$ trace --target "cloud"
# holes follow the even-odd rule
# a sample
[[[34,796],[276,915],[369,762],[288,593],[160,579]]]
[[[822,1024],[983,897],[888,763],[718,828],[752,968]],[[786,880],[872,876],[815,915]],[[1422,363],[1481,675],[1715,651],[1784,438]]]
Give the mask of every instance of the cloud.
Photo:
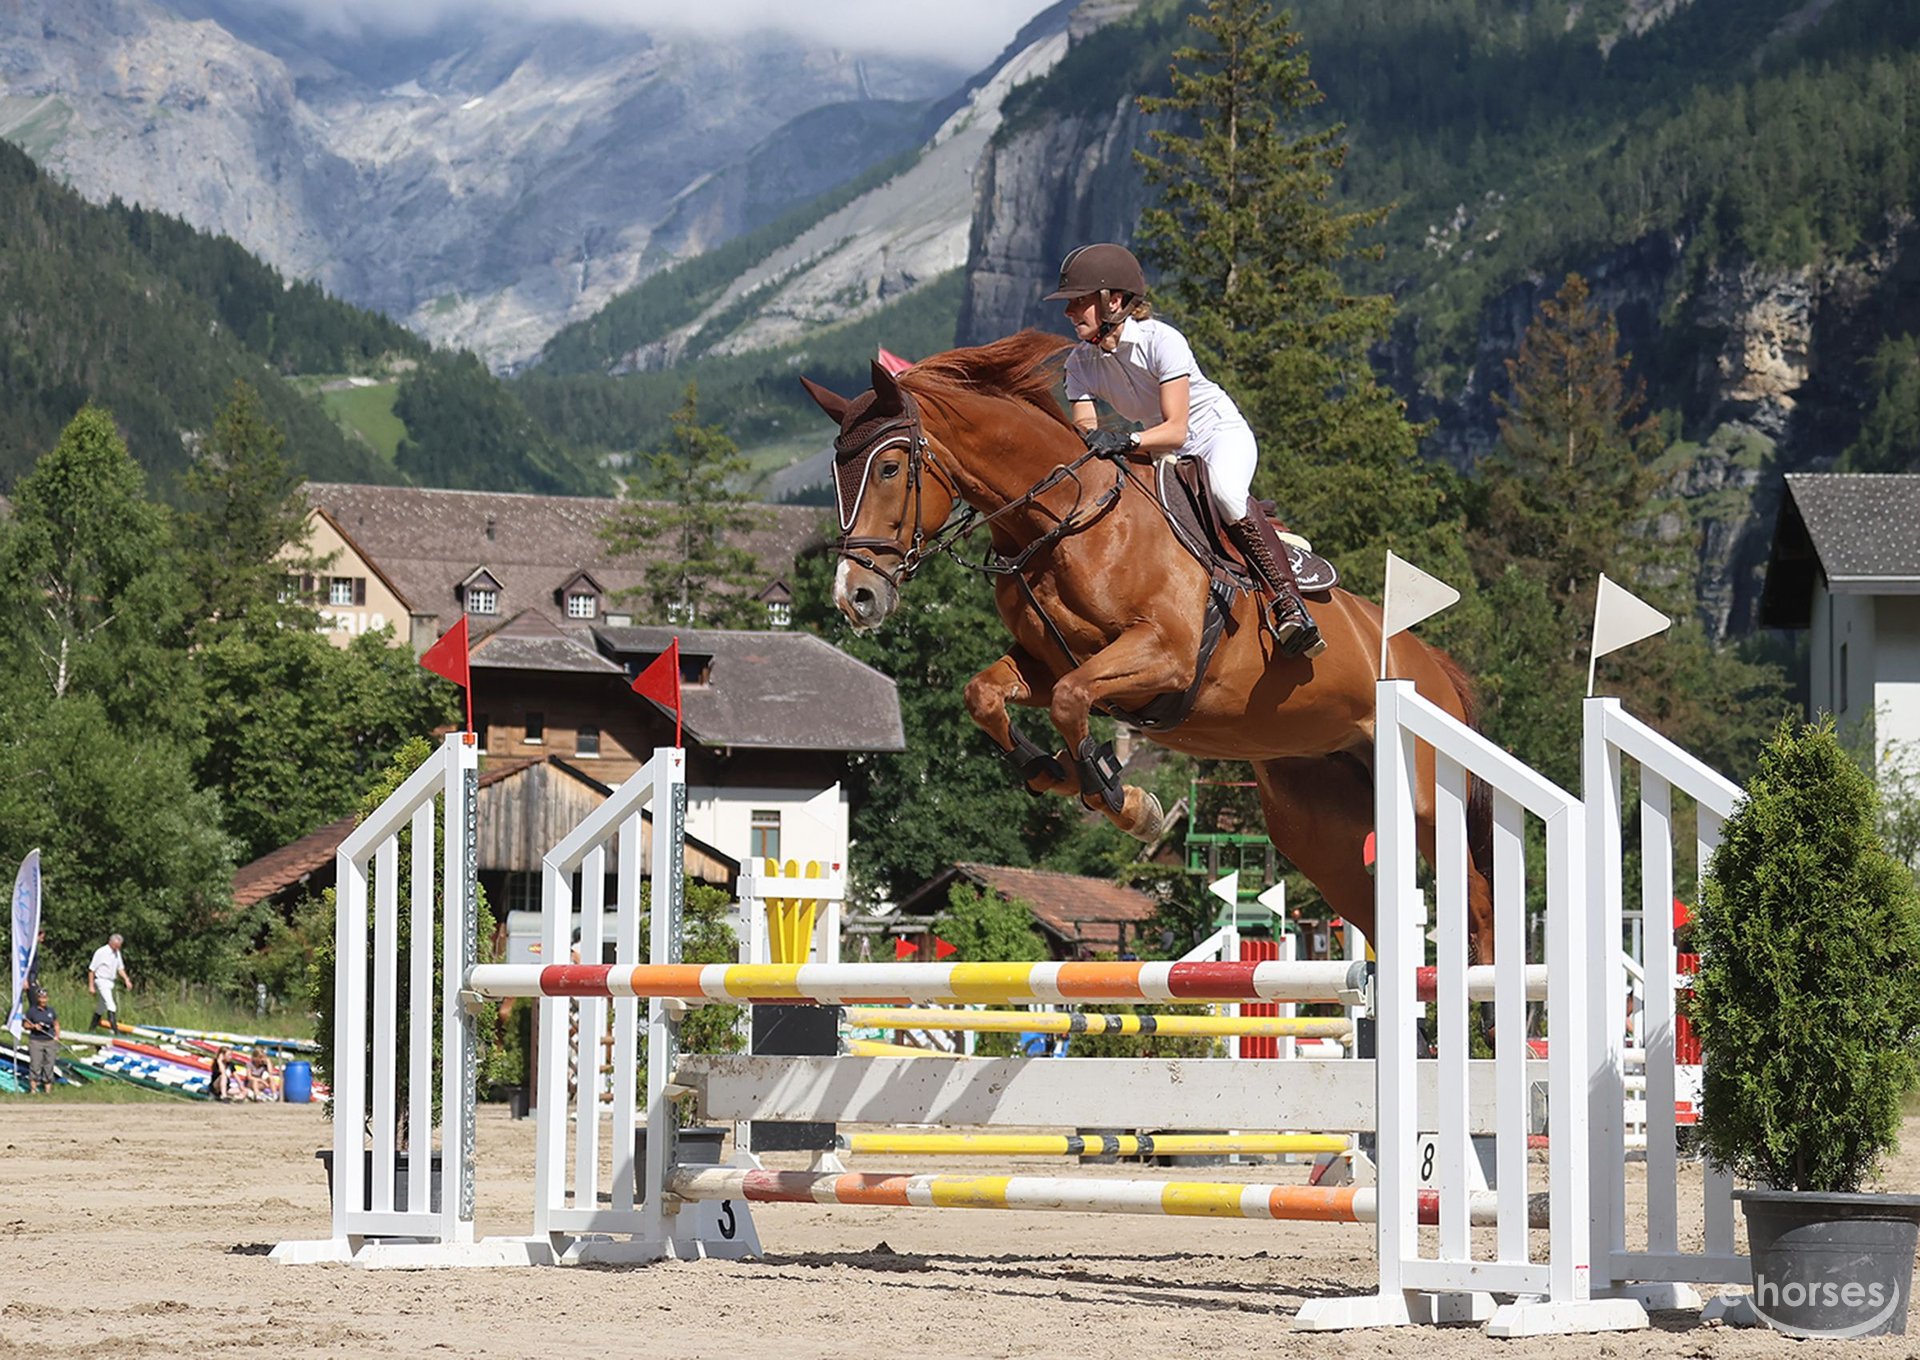
[[[484,11],[532,21],[568,20],[662,32],[692,32],[719,38],[780,29],[808,41],[858,53],[887,53],[944,59],[962,66],[978,66],[997,54],[1027,20],[1047,6],[1050,0],[967,0],[959,5],[940,0],[709,0],[691,5],[684,0],[265,0],[273,6],[299,15],[316,28],[339,33],[425,31],[443,20]]]

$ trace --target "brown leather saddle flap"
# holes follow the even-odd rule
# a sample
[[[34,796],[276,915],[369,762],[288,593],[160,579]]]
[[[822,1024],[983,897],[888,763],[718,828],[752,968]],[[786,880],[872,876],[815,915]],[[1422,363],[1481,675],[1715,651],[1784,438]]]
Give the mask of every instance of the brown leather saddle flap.
[[[1172,530],[1189,552],[1217,578],[1241,590],[1254,590],[1254,577],[1239,550],[1230,540],[1211,493],[1207,467],[1203,460],[1192,456],[1157,460],[1155,484],[1158,498]],[[1339,582],[1338,572],[1327,560],[1282,540],[1303,594],[1323,594]],[[1261,502],[1259,508],[1278,524],[1269,504]]]

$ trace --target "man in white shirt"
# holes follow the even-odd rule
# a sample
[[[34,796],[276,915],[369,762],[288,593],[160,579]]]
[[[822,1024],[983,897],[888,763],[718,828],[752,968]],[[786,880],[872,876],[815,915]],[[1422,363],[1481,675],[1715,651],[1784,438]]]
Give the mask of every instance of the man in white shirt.
[[[131,989],[132,985],[121,952],[123,937],[117,932],[110,936],[109,941],[94,952],[89,965],[88,990],[95,995],[93,1026],[106,1028],[116,1033],[120,1032],[117,1020],[117,1006],[114,994],[116,979]]]

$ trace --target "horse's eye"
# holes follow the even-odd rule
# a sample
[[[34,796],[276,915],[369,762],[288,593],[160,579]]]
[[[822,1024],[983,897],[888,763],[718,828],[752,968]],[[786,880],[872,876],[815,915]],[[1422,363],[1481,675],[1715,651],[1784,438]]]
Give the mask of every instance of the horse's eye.
[[[899,475],[901,465],[896,461],[889,461],[881,465],[881,480],[891,480]]]

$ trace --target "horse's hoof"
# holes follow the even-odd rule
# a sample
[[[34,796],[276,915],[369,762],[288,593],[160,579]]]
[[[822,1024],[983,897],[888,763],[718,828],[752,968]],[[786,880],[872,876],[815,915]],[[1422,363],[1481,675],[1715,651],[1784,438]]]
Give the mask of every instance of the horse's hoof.
[[[1151,843],[1157,840],[1165,829],[1166,819],[1163,809],[1157,797],[1150,792],[1141,791],[1140,805],[1127,832],[1142,842]]]

